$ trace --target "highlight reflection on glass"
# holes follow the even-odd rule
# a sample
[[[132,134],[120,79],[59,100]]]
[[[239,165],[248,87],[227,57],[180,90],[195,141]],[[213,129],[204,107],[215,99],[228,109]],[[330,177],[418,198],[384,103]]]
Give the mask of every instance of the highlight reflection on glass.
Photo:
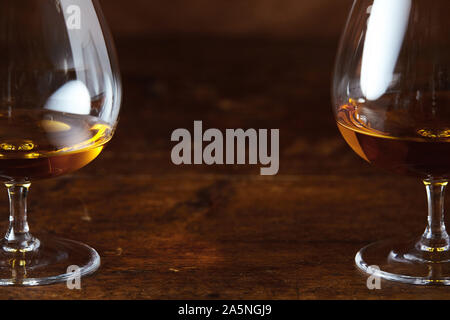
[[[390,172],[417,177],[425,183],[428,199],[428,224],[423,235],[415,239],[381,241],[361,249],[356,256],[356,264],[361,270],[370,273],[370,265],[381,268],[377,274],[385,279],[415,284],[450,284],[450,240],[444,224],[444,192],[450,178],[450,52],[449,22],[450,1],[444,0],[355,0],[340,46],[333,81],[333,96],[334,110],[339,129],[346,141],[357,154],[365,160]]]
[[[116,125],[121,102],[121,83],[112,40],[108,31],[97,0],[32,0],[14,1],[0,0],[0,177],[7,187],[10,201],[10,226],[0,245],[0,285],[37,285],[65,281],[73,274],[66,269],[74,265],[80,267],[80,276],[92,273],[99,267],[100,259],[95,250],[81,243],[69,240],[36,237],[31,234],[28,227],[26,199],[32,181],[56,177],[79,169],[96,159],[112,136]]]

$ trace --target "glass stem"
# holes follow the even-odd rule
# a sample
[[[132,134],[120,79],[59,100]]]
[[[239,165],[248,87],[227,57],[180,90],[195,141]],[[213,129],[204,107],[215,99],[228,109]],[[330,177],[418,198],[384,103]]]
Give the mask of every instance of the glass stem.
[[[27,196],[31,183],[15,183],[11,182],[5,184],[7,188],[8,192],[10,207],[9,227],[4,239],[2,249],[8,252],[27,252],[35,250],[39,245],[39,241],[30,234],[27,219]]]
[[[419,244],[422,251],[435,252],[449,251],[449,236],[446,230],[444,219],[444,213],[445,191],[448,181],[442,180],[435,180],[432,179],[428,180],[423,180],[427,191],[428,209],[428,224],[426,229]]]

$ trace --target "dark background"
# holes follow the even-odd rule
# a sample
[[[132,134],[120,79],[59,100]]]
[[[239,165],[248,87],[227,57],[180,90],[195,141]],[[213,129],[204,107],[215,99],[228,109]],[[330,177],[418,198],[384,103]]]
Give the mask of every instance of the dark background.
[[[170,151],[174,144],[168,138],[176,128],[192,129],[194,120],[202,120],[205,128],[284,128],[280,140],[280,174],[312,173],[330,170],[329,164],[320,160],[347,148],[338,135],[331,110],[330,82],[338,41],[352,4],[351,0],[286,1],[267,0],[257,1],[181,1],[110,0],[101,2],[107,19],[116,41],[124,83],[124,103],[120,126],[129,127],[141,139],[146,139],[146,145],[151,146],[152,152],[130,142],[132,132],[118,131],[118,135],[127,135],[121,148],[123,154],[142,153],[151,158],[143,169],[138,163],[129,162],[128,170],[155,173],[187,173],[259,174],[259,167],[233,166],[208,166],[176,167],[170,161]],[[136,126],[135,119],[148,119],[144,127]],[[311,153],[320,158],[310,158]]]
[[[18,288],[1,289],[2,298],[93,299],[317,299],[444,298],[448,296],[446,288],[421,288],[382,281],[382,290],[370,291],[366,285],[367,277],[356,270],[353,257],[360,248],[374,241],[398,235],[419,235],[425,226],[426,214],[425,191],[418,180],[387,174],[366,164],[351,151],[338,133],[331,109],[330,82],[339,36],[345,23],[352,0],[257,0],[251,1],[181,0],[101,0],[116,41],[124,84],[123,107],[117,133],[98,159],[87,167],[71,175],[34,184],[30,196],[30,222],[32,232],[55,234],[88,243],[98,250],[102,258],[102,266],[94,276],[83,279],[81,291],[69,291],[64,284],[25,290]],[[276,177],[260,177],[259,166],[175,166],[170,162],[171,132],[178,128],[192,128],[194,120],[203,120],[204,126],[211,128],[280,128],[280,172]],[[6,193],[0,204],[5,213],[2,225],[6,230],[7,202]]]

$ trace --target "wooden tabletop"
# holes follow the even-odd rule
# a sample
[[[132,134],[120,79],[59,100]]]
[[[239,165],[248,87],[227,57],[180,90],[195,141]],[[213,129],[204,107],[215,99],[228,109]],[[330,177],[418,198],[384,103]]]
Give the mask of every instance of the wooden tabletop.
[[[95,275],[82,279],[82,290],[68,290],[64,284],[33,288],[0,288],[0,298],[19,299],[373,299],[450,298],[449,288],[427,288],[383,282],[381,290],[371,291],[366,288],[366,278],[354,267],[354,256],[358,249],[370,242],[400,234],[417,236],[424,230],[426,217],[425,193],[419,181],[387,174],[364,163],[346,145],[336,129],[330,105],[329,83],[336,47],[336,40],[268,40],[253,38],[207,38],[186,36],[177,38],[154,39],[128,38],[119,39],[118,46],[124,82],[124,105],[118,130],[113,140],[96,161],[73,175],[33,184],[30,195],[30,225],[35,234],[50,233],[85,242],[96,248],[102,257],[102,266]],[[280,128],[280,173],[273,177],[260,177],[259,166],[176,166],[170,161],[171,132],[177,128],[192,129],[194,120],[201,120],[206,128]],[[6,190],[0,202],[3,214],[1,227],[6,229],[7,205]]]

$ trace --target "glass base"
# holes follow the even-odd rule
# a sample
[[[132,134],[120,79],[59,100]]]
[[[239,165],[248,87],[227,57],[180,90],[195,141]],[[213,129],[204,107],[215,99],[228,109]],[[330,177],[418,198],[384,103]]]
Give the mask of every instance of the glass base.
[[[79,278],[93,273],[100,267],[100,257],[94,249],[82,243],[65,239],[46,237],[39,238],[36,242],[36,248],[31,251],[16,251],[6,250],[4,245],[0,250],[0,286],[31,286],[44,285],[62,282],[69,282],[76,285]]]
[[[450,252],[447,247],[438,248],[432,249],[428,247],[424,247],[419,240],[415,241],[388,240],[390,241],[382,241],[371,244],[361,249],[355,257],[355,261],[358,268],[367,273],[381,278],[387,280],[418,285],[450,285]]]

